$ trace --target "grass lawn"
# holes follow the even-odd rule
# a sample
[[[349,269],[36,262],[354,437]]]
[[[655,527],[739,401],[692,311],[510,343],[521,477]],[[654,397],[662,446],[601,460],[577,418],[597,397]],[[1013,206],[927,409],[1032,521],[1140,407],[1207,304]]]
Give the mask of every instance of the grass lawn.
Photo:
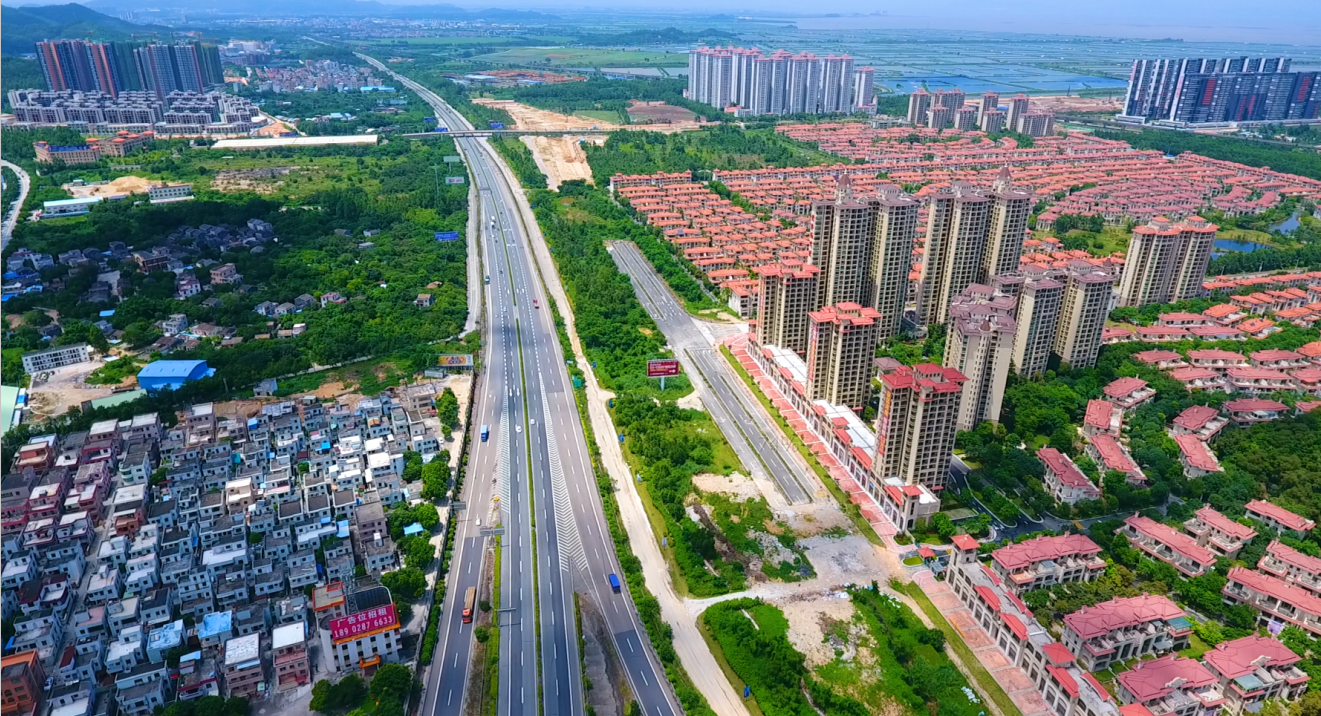
[[[774,419],[782,431],[797,448],[811,468],[818,476],[831,493],[840,507],[867,540],[882,547],[883,543],[872,527],[862,515],[859,507],[851,502],[848,497],[829,475],[825,469],[764,395],[756,385],[753,379],[737,360],[726,346],[721,346],[720,351],[767,411]]]
[[[623,124],[622,119],[618,113],[613,111],[597,110],[582,110],[574,112],[574,116],[584,119],[592,120],[614,124]]]
[[[922,558],[914,556],[915,557],[910,557],[903,560],[903,564],[907,566],[917,566],[922,564],[923,562]]]
[[[917,584],[911,583],[905,586],[907,592],[918,604],[932,622],[945,634],[947,644],[953,648],[983,694],[995,702],[1004,716],[1022,716],[1022,712],[971,651],[959,632],[953,628]]]
[[[557,47],[528,47],[504,50],[470,58],[476,61],[515,65],[559,67],[687,67],[687,54],[655,52],[621,51],[602,49]]]
[[[696,619],[697,625],[708,648],[720,667],[726,678],[737,694],[741,696],[747,683],[740,679],[728,663],[718,642],[711,633],[709,628],[700,616]],[[758,703],[755,695],[742,700],[751,716],[765,716]]]
[[[731,446],[711,420],[708,413],[704,413],[703,419],[681,424],[683,433],[687,435],[704,437],[712,440],[714,472],[726,476],[735,471],[748,474],[748,470],[744,467]]]
[[[1182,657],[1201,660],[1201,656],[1213,648],[1194,633],[1190,635],[1190,646],[1178,653]]]

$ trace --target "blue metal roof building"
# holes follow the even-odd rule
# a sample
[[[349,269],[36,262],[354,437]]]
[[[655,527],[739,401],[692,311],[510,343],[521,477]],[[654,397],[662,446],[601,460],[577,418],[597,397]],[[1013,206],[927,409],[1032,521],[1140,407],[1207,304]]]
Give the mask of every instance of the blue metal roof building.
[[[174,390],[189,382],[214,375],[215,370],[208,367],[206,361],[196,360],[158,360],[147,365],[137,375],[139,386],[149,392],[155,392],[162,389]]]

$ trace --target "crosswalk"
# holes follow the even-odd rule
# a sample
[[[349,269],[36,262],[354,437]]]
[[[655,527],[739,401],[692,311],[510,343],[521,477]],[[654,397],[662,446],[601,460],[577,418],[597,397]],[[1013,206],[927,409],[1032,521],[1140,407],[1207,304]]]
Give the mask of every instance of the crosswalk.
[[[500,436],[499,440],[497,479],[501,513],[501,524],[511,524],[510,503],[510,482],[511,444],[509,419],[510,409],[501,412],[499,427]],[[512,401],[512,397],[507,399]]]
[[[559,538],[559,558],[561,570],[568,572],[573,567],[586,572],[588,565],[587,558],[572,510],[556,436],[548,401],[543,401],[544,428],[551,473],[551,486],[554,502],[554,515],[557,534]]]

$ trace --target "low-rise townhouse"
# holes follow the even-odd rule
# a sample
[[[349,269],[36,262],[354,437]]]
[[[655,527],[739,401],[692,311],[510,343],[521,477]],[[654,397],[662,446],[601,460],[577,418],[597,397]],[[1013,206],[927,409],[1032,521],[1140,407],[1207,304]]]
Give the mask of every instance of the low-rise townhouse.
[[[1191,478],[1203,477],[1215,473],[1224,472],[1216,456],[1205,442],[1192,435],[1175,435],[1173,438],[1180,451],[1180,461],[1185,476]]]
[[[1196,660],[1170,654],[1153,660],[1140,660],[1130,669],[1117,676],[1117,696],[1124,704],[1141,704],[1154,716],[1215,716],[1226,699],[1218,678],[1208,669]]]
[[[1259,521],[1274,530],[1291,535],[1298,538],[1302,538],[1316,526],[1315,521],[1303,517],[1286,509],[1265,501],[1255,499],[1245,504],[1245,510],[1248,517]]]
[[[1321,597],[1303,588],[1264,573],[1250,570],[1242,567],[1234,567],[1229,570],[1222,594],[1227,602],[1246,604],[1258,610],[1259,614],[1258,622],[1263,626],[1275,620],[1298,627],[1315,635],[1321,636]]]
[[[1256,531],[1249,526],[1238,523],[1215,510],[1209,504],[1196,511],[1193,518],[1184,522],[1184,528],[1189,534],[1196,538],[1197,544],[1208,548],[1222,556],[1235,558],[1243,547],[1257,535]]]
[[[1128,481],[1135,484],[1145,484],[1146,477],[1125,446],[1113,436],[1108,434],[1099,434],[1090,438],[1085,452],[1095,460],[1105,471],[1114,470],[1124,473]]]
[[[1286,582],[1303,588],[1321,597],[1321,558],[1305,554],[1277,540],[1272,540],[1257,566],[1259,570]]]
[[[1026,592],[1068,582],[1093,581],[1103,572],[1106,564],[1099,556],[1102,549],[1086,536],[1073,534],[1055,536],[1043,536],[992,551],[991,568],[1001,579],[1007,589],[1020,596]]]
[[[1202,405],[1193,405],[1181,412],[1173,421],[1169,431],[1172,436],[1187,434],[1195,437],[1203,441],[1211,441],[1229,422],[1229,418],[1221,415],[1216,409]]]
[[[1116,599],[1080,609],[1064,617],[1064,628],[1061,643],[1077,657],[1079,665],[1089,672],[1106,669],[1113,663],[1147,655],[1181,650],[1187,646],[1192,630],[1192,624],[1181,609],[1165,596],[1143,595],[1137,597]]]
[[[1109,383],[1104,389],[1105,396],[1124,412],[1132,411],[1156,397],[1156,391],[1150,387],[1146,381],[1132,377],[1124,377]]]
[[[1246,399],[1228,400],[1221,408],[1228,412],[1231,420],[1239,426],[1246,426],[1257,423],[1272,421],[1280,418],[1288,409],[1286,405],[1278,401],[1258,398]]]
[[[1100,489],[1085,475],[1067,455],[1047,446],[1038,450],[1037,456],[1043,465],[1043,483],[1054,502],[1073,505],[1082,500],[1099,500],[1102,496]]]
[[[1200,576],[1212,570],[1215,566],[1216,556],[1211,550],[1199,545],[1195,539],[1168,526],[1141,515],[1134,515],[1125,519],[1123,527],[1116,530],[1116,534],[1124,534],[1132,544],[1153,558],[1171,565],[1188,578]]]
[[[1108,400],[1100,399],[1093,399],[1088,402],[1084,416],[1084,421],[1082,429],[1084,436],[1089,438],[1103,434],[1109,435],[1117,438],[1121,433],[1124,411]]]
[[[1261,704],[1270,699],[1294,701],[1302,697],[1309,687],[1310,676],[1296,666],[1301,658],[1278,640],[1254,634],[1238,639],[1220,643],[1203,655],[1203,663],[1218,680],[1225,699],[1221,712],[1227,716],[1238,716],[1244,712],[1259,713]]]

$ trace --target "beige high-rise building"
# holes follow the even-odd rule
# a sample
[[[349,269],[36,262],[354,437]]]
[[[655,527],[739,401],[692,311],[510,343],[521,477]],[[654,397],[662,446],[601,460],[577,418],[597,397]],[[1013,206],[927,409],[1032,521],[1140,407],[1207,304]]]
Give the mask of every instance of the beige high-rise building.
[[[855,303],[843,303],[835,306],[826,306],[809,314],[809,336],[806,362],[808,369],[808,400],[822,399],[861,411],[869,396],[873,362],[876,352],[878,321],[882,315],[874,309],[861,306]]]
[[[946,340],[943,366],[957,370],[966,377],[956,424],[957,430],[971,430],[984,421],[998,422],[1005,389],[1011,366],[1016,328],[1014,318],[1016,303],[1014,297],[998,295],[988,286],[973,283],[951,303],[949,331]]]
[[[1118,305],[1137,307],[1155,303],[1168,303],[1200,297],[1218,226],[1192,215],[1177,224],[1164,217],[1156,217],[1149,224],[1135,228],[1130,242],[1120,283]]]
[[[982,262],[982,278],[987,281],[996,276],[1018,272],[1023,241],[1027,233],[1027,222],[1033,206],[1033,194],[1015,188],[1008,167],[1002,167],[992,186],[990,223],[986,249]]]
[[[978,109],[978,114],[977,118],[979,126],[983,126],[985,122],[985,116],[988,111],[997,110],[999,101],[999,94],[994,92],[986,92],[981,95],[981,103]]]
[[[949,302],[970,285],[982,279],[981,273],[990,219],[991,201],[969,184],[955,181],[950,188],[943,189],[933,194],[928,210],[925,256],[922,273],[922,292],[918,299],[918,317],[926,325],[947,323]]]
[[[1054,341],[1054,351],[1060,358],[1061,362],[1076,368],[1094,366],[1100,348],[1102,331],[1111,306],[1111,296],[1115,280],[1112,275],[1084,261],[1074,261],[1068,266],[1068,281],[1064,291],[1058,324]]]
[[[756,330],[757,343],[776,345],[802,354],[806,352],[808,313],[818,308],[819,292],[818,284],[819,270],[816,266],[787,259],[779,263],[758,267],[760,297]]]
[[[918,89],[909,95],[909,105],[907,117],[909,125],[922,125],[926,122],[929,109],[931,108],[932,95],[923,89]]]
[[[1048,364],[1059,323],[1061,308],[1067,277],[1059,280],[1045,272],[1026,276],[1019,292],[1016,319],[1017,326],[1014,343],[1013,358],[1017,373],[1026,377],[1033,377],[1044,372]]]
[[[815,202],[813,208],[813,230],[814,234],[812,264],[821,268],[818,307],[848,302],[864,304],[870,300],[870,277],[867,269],[870,265],[876,229],[877,205],[853,197],[851,174],[839,176],[835,198],[831,201]]]
[[[948,127],[954,122],[955,114],[956,110],[952,107],[940,106],[933,106],[928,110],[926,126],[929,128],[940,129]]]
[[[871,285],[870,300],[862,304],[875,308],[880,314],[877,324],[877,340],[883,340],[899,334],[908,294],[908,287],[920,202],[897,187],[882,187],[879,198],[872,200],[877,207],[876,228],[870,267]]]
[[[879,481],[893,476],[910,485],[923,485],[933,490],[941,489],[946,481],[956,433],[955,427],[963,385],[968,379],[956,370],[932,364],[922,364],[914,366],[899,366],[881,375],[881,401],[875,425],[877,445],[872,471]]]
[[[1019,118],[1027,112],[1029,108],[1029,98],[1023,94],[1019,94],[1009,99],[1005,116],[1005,127],[1013,131],[1017,131]]]
[[[920,202],[894,185],[878,186],[878,195],[861,198],[853,196],[851,176],[841,175],[834,201],[815,202],[813,209],[813,264],[821,268],[818,305],[824,306],[852,303],[879,310],[878,338],[887,338],[899,332],[907,296],[912,250],[915,239]]]
[[[996,109],[989,109],[984,112],[979,120],[978,127],[983,131],[989,134],[1000,133],[1005,127],[1005,122],[1006,112]]]

